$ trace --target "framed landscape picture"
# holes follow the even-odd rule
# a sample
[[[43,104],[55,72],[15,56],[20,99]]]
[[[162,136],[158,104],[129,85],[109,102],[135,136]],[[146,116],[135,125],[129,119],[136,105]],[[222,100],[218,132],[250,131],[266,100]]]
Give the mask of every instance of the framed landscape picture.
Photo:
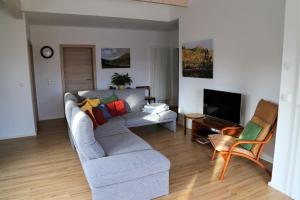
[[[102,68],[130,68],[130,49],[128,48],[102,48],[101,51],[101,58]]]
[[[182,58],[183,76],[186,77],[208,78],[213,78],[213,42],[212,38],[207,40],[202,40],[183,44],[182,49]]]

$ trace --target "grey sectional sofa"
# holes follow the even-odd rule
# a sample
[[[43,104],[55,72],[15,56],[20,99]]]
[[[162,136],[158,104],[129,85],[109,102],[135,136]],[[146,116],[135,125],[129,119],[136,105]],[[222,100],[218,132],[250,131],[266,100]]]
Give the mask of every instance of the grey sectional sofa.
[[[144,104],[144,96],[141,90],[133,89],[129,91],[115,91],[118,97],[127,101],[129,113],[124,116],[113,118],[106,123],[98,127],[94,131],[91,119],[77,106],[77,98],[73,95],[69,93],[65,93],[65,111],[66,117],[69,127],[69,135],[71,143],[75,146],[78,154],[94,200],[144,200],[152,199],[169,193],[169,175],[170,163],[167,158],[153,148],[141,138],[130,131],[128,127],[138,126],[159,123],[163,123],[164,126],[175,132],[176,125],[176,114],[171,111],[155,116],[147,115],[139,110]],[[100,91],[89,91],[79,92],[79,96],[84,97],[102,97],[111,95],[113,91],[106,90]]]

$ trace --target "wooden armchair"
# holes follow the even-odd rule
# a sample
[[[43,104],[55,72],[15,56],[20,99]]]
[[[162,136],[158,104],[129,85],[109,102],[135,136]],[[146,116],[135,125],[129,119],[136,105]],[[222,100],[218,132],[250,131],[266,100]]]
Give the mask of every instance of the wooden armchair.
[[[268,143],[276,130],[276,126],[278,111],[278,105],[264,100],[260,100],[258,104],[254,115],[251,121],[261,126],[262,130],[261,131],[255,140],[239,140],[238,138],[244,129],[240,127],[227,127],[221,130],[221,134],[209,135],[209,139],[214,149],[212,157],[213,161],[217,152],[219,152],[225,161],[222,171],[219,177],[219,180],[223,180],[228,167],[229,161],[233,155],[240,156],[248,159],[252,161],[265,170],[266,170],[269,175],[271,175],[264,164],[260,162],[260,157],[266,143]],[[252,144],[252,149],[248,150],[242,147],[243,144]]]

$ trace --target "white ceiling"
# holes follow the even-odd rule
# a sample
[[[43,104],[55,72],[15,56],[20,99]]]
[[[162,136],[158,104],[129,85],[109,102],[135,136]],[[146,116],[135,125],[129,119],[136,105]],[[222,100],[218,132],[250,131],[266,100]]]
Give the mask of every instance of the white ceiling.
[[[46,13],[26,12],[26,16],[30,25],[44,25],[67,26],[89,27],[108,28],[129,29],[144,30],[163,31],[167,31],[174,30],[178,28],[178,24],[177,20],[169,22],[164,22],[145,20],[120,18],[108,17],[92,16],[82,15],[62,14]]]

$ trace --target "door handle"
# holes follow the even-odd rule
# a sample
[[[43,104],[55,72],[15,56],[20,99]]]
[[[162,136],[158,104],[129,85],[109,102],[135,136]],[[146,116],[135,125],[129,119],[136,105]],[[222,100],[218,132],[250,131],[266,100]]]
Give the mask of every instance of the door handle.
[[[91,79],[85,79],[88,80],[93,80]]]

